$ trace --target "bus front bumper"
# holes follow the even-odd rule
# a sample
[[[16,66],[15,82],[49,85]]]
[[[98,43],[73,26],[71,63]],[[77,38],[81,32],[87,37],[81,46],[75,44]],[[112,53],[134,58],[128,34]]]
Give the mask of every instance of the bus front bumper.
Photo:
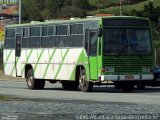
[[[139,80],[153,80],[154,79],[154,75],[152,74],[144,74],[140,75],[102,75],[98,78],[100,78],[100,81],[119,81],[132,80],[136,80],[134,81]]]

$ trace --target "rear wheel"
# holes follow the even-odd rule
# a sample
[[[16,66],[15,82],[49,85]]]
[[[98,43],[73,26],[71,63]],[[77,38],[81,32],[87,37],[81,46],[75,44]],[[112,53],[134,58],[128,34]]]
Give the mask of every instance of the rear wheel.
[[[64,89],[67,90],[74,90],[78,89],[79,84],[75,81],[63,81],[61,82]]]
[[[79,80],[79,84],[81,91],[86,92],[92,91],[93,87],[93,83],[92,83],[88,81],[87,80],[86,73],[85,69],[82,69],[80,73]]]
[[[34,77],[34,73],[32,69],[29,69],[27,72],[26,80],[28,88],[32,90],[35,89],[43,89],[45,85],[45,80],[35,79]]]

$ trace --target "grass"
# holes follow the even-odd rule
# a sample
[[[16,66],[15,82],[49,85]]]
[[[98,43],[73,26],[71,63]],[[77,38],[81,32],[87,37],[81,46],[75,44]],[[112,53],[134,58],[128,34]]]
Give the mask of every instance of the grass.
[[[11,98],[6,96],[0,95],[0,101],[7,101],[11,100]]]
[[[132,5],[126,5],[122,6],[122,11],[127,12],[125,13],[129,13],[131,10],[136,9],[138,11],[143,10],[144,9],[144,5],[148,4],[150,1],[153,2],[154,5],[156,6],[160,6],[160,0],[147,0],[147,1]],[[93,11],[89,12],[89,14],[94,15],[98,13],[108,13],[115,14],[115,15],[119,14],[119,8],[120,10],[119,6],[115,6],[117,7],[113,7],[102,9],[101,8],[99,12],[97,11]]]

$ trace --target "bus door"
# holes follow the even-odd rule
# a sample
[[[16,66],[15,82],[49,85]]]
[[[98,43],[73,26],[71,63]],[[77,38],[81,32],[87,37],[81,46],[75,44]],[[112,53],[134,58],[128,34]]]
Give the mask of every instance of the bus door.
[[[98,34],[97,29],[93,29],[95,30],[89,30],[89,38],[88,36],[89,44],[89,58],[90,72],[90,79],[97,79],[98,73],[97,68],[98,68],[97,53],[97,48],[98,38]]]
[[[22,76],[21,73],[21,38],[22,40],[21,34],[16,34],[16,41],[15,54],[15,60],[16,72],[16,76]]]

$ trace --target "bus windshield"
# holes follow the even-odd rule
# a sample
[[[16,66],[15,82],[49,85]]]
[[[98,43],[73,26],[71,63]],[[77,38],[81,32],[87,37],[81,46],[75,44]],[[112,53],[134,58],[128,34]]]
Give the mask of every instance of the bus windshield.
[[[141,55],[139,56],[146,55],[150,55],[152,51],[151,48],[151,42],[149,29],[143,28],[142,29],[138,28],[104,28],[104,55]]]

